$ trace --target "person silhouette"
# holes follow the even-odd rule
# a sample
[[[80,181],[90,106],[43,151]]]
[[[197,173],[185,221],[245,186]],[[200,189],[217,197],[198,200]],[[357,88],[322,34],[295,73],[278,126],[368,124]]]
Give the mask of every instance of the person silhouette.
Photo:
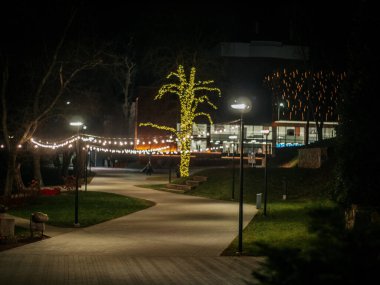
[[[153,170],[152,166],[150,160],[146,166],[146,170],[145,171],[147,176],[148,174],[150,176],[152,174]]]

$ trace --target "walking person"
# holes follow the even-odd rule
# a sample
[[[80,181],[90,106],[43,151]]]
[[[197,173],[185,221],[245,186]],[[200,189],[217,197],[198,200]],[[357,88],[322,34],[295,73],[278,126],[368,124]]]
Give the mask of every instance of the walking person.
[[[143,169],[142,172],[145,172],[145,174],[150,176],[153,172],[153,170],[150,160],[149,160],[147,164]]]

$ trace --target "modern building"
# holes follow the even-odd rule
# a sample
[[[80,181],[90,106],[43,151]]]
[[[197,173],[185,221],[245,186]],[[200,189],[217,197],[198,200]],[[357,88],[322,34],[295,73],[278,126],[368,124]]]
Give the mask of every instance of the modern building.
[[[222,97],[219,103],[217,111],[209,110],[215,124],[211,125],[205,120],[194,123],[191,150],[195,152],[211,152],[216,151],[224,153],[230,153],[238,150],[240,125],[238,121],[239,115],[232,112],[228,104],[233,97],[247,96],[252,102],[252,111],[244,115],[245,127],[244,145],[245,153],[265,151],[265,146],[268,145],[268,152],[272,152],[272,147],[284,147],[299,146],[305,144],[306,132],[306,122],[286,120],[279,115],[279,107],[273,99],[273,95],[269,89],[265,87],[263,83],[265,76],[283,68],[302,67],[308,59],[308,47],[287,45],[278,42],[260,41],[255,41],[248,43],[222,43],[215,48],[214,52],[223,62],[224,78],[218,86],[222,91]],[[171,135],[167,132],[149,127],[140,127],[138,123],[147,122],[164,125],[178,129],[179,115],[179,105],[176,96],[166,95],[161,100],[153,101],[158,88],[141,87],[137,89],[138,95],[134,108],[135,138],[141,140],[145,138],[157,137],[157,141]],[[335,137],[337,122],[324,122],[323,137],[328,138]],[[317,134],[314,122],[310,122],[309,133],[309,144],[317,140]],[[270,130],[268,137],[263,134],[262,130]]]

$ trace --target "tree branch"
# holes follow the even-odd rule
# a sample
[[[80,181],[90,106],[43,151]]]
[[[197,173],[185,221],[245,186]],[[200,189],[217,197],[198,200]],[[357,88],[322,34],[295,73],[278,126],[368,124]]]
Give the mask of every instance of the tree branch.
[[[166,126],[159,125],[151,123],[152,122],[148,122],[146,123],[140,123],[139,126],[142,126],[147,127],[147,126],[159,129],[168,131],[173,133],[176,134],[176,129]]]
[[[7,115],[8,115],[7,111],[6,90],[9,77],[9,74],[8,65],[6,64],[3,70],[2,75],[2,82],[1,97],[2,117],[2,129],[3,133],[4,141],[6,145],[7,149],[10,149],[9,133],[7,123]]]
[[[58,55],[62,47],[66,37],[67,32],[72,23],[76,13],[76,11],[74,11],[71,16],[66,26],[58,44],[54,52],[53,57],[50,64],[35,93],[35,98],[33,106],[34,117],[35,116],[39,113],[39,103],[42,91],[48,80],[52,74],[55,66],[57,62]]]

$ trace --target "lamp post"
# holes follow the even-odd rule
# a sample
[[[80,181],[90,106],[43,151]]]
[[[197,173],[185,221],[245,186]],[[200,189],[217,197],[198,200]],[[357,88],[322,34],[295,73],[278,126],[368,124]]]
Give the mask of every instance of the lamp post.
[[[240,181],[239,204],[239,215],[238,238],[238,253],[241,254],[243,250],[242,238],[243,226],[243,177],[244,179],[243,170],[243,147],[244,131],[244,127],[243,114],[251,110],[251,105],[249,100],[245,98],[238,98],[240,99],[235,99],[233,103],[231,104],[231,108],[240,111],[241,116],[240,121]]]
[[[277,119],[279,122],[280,118],[280,108],[285,106],[284,105],[281,101],[281,103],[279,103],[278,108],[278,115]]]
[[[276,140],[276,144],[280,142],[279,139],[280,138],[279,135],[279,128],[277,124],[276,130],[276,134],[275,138]],[[281,101],[278,105],[278,114],[277,121],[281,120],[280,119],[280,108],[285,106],[284,105]]]
[[[233,145],[232,156],[232,175],[233,173],[232,178],[232,193],[231,197],[233,201],[234,200],[235,196],[234,197],[235,193],[235,162],[234,164],[235,160],[235,148]]]
[[[236,144],[232,143],[232,186],[231,199],[234,200],[235,196],[235,145]],[[238,137],[234,135],[233,136],[229,136],[229,139],[235,139]]]
[[[86,150],[86,154],[85,165],[85,193],[87,190],[87,184],[88,180],[87,182],[88,176],[88,160],[89,152],[90,151]]]
[[[171,154],[171,150],[169,150],[169,179],[168,177],[169,183],[171,183],[172,166]]]
[[[85,177],[85,192],[87,192],[88,172],[88,161],[89,151],[87,148],[86,152],[85,163],[84,175],[85,175],[84,179]],[[87,128],[87,126],[85,125],[83,125],[83,130],[86,130]]]
[[[75,199],[75,212],[74,227],[80,227],[79,221],[78,218],[78,207],[79,201],[78,197],[79,191],[79,158],[79,144],[78,140],[80,140],[80,136],[79,136],[81,125],[82,127],[83,123],[79,121],[74,121],[76,122],[70,122],[71,127],[72,126],[76,126],[77,127],[77,131],[76,150],[76,161],[75,170],[76,180]]]
[[[268,150],[267,146],[268,136],[270,132],[269,130],[262,130],[261,133],[265,135],[265,168],[264,173],[265,181],[264,198],[264,213],[263,211],[264,216],[267,216],[267,180],[267,154]]]

